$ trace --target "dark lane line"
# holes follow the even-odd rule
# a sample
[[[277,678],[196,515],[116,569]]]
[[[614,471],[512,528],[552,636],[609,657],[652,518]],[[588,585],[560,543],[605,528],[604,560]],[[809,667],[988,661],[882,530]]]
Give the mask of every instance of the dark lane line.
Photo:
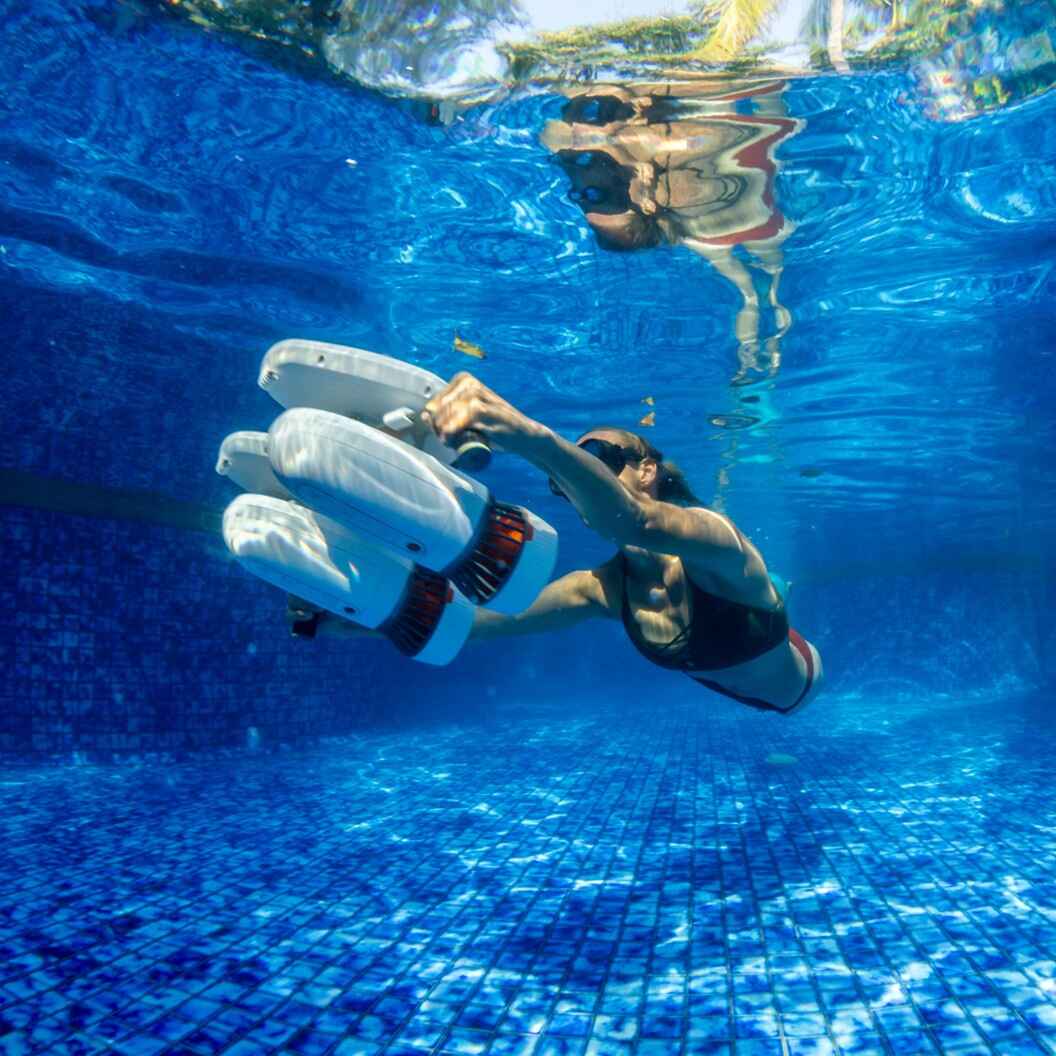
[[[187,530],[220,534],[222,512],[197,503],[180,501],[161,494],[80,483],[17,471],[0,469],[0,506],[18,506],[76,515],[149,523]],[[1040,554],[996,551],[991,553],[981,552],[920,554],[898,561],[861,560],[805,569],[792,580],[793,584],[816,586],[879,576],[917,575],[940,571],[1025,573],[1037,577],[1046,571]]]
[[[219,534],[222,512],[197,503],[184,502],[156,493],[114,488],[40,476],[15,470],[0,470],[0,506],[17,506],[83,516],[142,522],[188,530]]]

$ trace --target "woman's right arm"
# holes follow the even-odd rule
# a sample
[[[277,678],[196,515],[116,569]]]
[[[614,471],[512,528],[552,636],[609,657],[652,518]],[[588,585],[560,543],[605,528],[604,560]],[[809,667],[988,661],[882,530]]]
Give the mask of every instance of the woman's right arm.
[[[537,633],[562,629],[591,618],[609,617],[612,613],[606,597],[601,578],[597,570],[580,570],[571,572],[549,584],[538,596],[529,608],[515,615],[505,615],[482,608],[477,608],[470,641],[513,635]]]
[[[549,584],[526,611],[513,615],[505,615],[480,607],[476,608],[470,641],[514,635],[538,633],[561,629],[591,618],[611,616],[599,572],[595,570],[580,570],[571,572]],[[324,612],[318,626],[320,635],[345,638],[366,637],[384,637],[381,633]]]

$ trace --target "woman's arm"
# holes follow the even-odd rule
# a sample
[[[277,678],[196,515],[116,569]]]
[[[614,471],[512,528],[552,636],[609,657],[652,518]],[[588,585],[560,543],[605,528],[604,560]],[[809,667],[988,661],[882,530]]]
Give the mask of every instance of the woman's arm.
[[[503,636],[536,633],[562,629],[591,618],[611,616],[597,571],[580,570],[571,572],[549,584],[527,610],[515,615],[504,615],[482,608],[477,608],[470,640],[488,639]]]
[[[551,433],[549,439],[540,441],[534,457],[525,456],[559,483],[588,525],[619,546],[636,546],[649,551],[675,555],[695,567],[730,574],[743,566],[745,556],[740,537],[728,519],[706,508],[687,508],[647,497],[633,496],[599,460]]]
[[[561,629],[588,619],[612,615],[597,571],[580,570],[571,572],[549,584],[527,610],[515,615],[505,615],[477,607],[469,640],[491,639],[496,637],[537,633]],[[383,634],[311,606],[310,610],[319,612],[318,635],[346,639],[367,637],[384,638]],[[310,605],[300,599],[294,599],[290,604],[289,612],[304,620]]]
[[[681,557],[697,567],[731,575],[744,565],[745,553],[740,536],[725,517],[704,508],[691,509],[633,494],[597,458],[563,439],[541,423],[529,418],[470,374],[460,373],[426,405],[424,412],[441,441],[448,442],[465,429],[475,429],[500,448],[519,455],[555,479],[590,528],[619,547],[632,546]]]
[[[563,439],[541,423],[527,417],[473,376],[464,372],[456,375],[445,389],[426,404],[423,414],[442,442],[447,443],[466,429],[474,429],[484,435],[493,445],[522,457],[556,479],[587,524],[605,538],[620,545],[640,517],[641,512],[634,497],[597,458]]]
[[[518,453],[557,482],[587,525],[607,540],[622,547],[636,530],[643,516],[642,504],[599,459],[544,427]]]

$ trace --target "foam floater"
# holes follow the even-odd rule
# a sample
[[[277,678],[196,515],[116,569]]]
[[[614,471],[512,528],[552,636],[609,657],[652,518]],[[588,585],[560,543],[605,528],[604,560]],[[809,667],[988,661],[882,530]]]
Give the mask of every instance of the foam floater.
[[[367,542],[327,518],[293,502],[270,495],[244,493],[228,506],[222,519],[225,544],[240,563],[257,576],[287,592],[306,599],[336,615],[385,634],[403,654],[423,663],[441,666],[455,658],[468,638],[474,622],[474,606],[442,576]]]
[[[557,534],[551,526],[525,508],[496,501],[484,485],[420,450],[351,418],[325,410],[298,407],[281,414],[268,432],[267,452],[278,481],[301,502],[369,540],[449,578],[473,602],[503,613],[516,613],[528,608],[549,580],[557,555]]]
[[[480,435],[468,429],[448,446],[440,441],[431,429],[420,424],[419,415],[425,404],[448,384],[441,377],[425,369],[396,359],[353,347],[300,339],[286,339],[272,346],[264,356],[257,383],[285,408],[308,407],[334,412],[393,433],[441,461],[467,471],[479,471],[487,467],[492,452]]]

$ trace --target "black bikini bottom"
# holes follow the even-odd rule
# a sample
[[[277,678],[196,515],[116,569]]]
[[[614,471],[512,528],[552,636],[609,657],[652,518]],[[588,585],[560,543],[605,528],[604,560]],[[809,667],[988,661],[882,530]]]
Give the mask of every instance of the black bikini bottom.
[[[815,681],[815,673],[812,653],[808,644],[797,631],[790,629],[788,639],[805,660],[807,668],[807,678],[803,690],[791,706],[783,708],[758,698],[746,697],[733,692],[712,681],[692,676],[693,680],[715,692],[759,710],[788,714],[796,710],[809,692]]]

